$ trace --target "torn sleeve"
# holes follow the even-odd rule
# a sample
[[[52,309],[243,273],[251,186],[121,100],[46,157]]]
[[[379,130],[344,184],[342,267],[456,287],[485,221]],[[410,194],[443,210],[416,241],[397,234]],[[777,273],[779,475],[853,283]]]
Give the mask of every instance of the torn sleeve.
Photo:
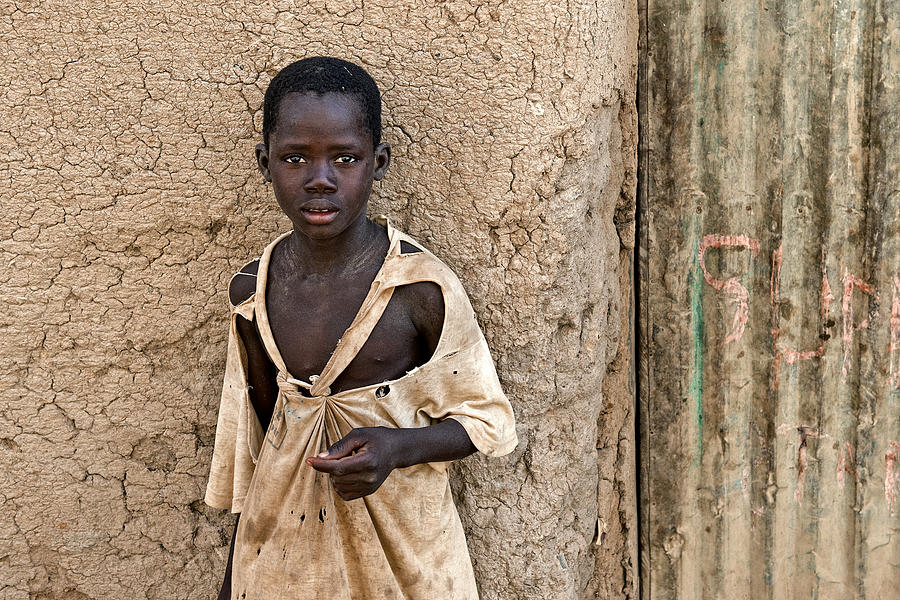
[[[420,412],[435,420],[453,418],[463,426],[477,450],[491,458],[509,454],[517,445],[514,414],[510,403],[501,387],[493,360],[468,298],[458,278],[447,269],[442,275],[440,283],[444,294],[445,320],[441,338],[433,358],[423,369],[420,380]]]

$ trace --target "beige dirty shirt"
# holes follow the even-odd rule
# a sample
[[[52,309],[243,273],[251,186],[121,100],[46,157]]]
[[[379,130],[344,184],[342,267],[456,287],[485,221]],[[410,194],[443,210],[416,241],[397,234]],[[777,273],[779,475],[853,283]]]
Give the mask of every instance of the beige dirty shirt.
[[[517,443],[512,409],[500,386],[490,354],[463,287],[451,270],[428,251],[400,254],[400,241],[421,246],[386,223],[391,244],[384,262],[352,324],[343,335],[322,373],[308,382],[295,379],[286,368],[270,330],[265,301],[268,264],[274,247],[287,233],[267,246],[259,262],[255,295],[233,308],[225,374],[210,476],[204,501],[209,505],[242,513],[236,535],[231,596],[237,600],[273,600],[295,598],[326,600],[449,600],[478,598],[463,530],[452,500],[445,463],[430,463],[394,470],[374,494],[345,503],[334,491],[327,476],[306,465],[305,458],[319,453],[357,427],[425,427],[449,417],[460,422],[479,451],[492,457],[510,453]],[[398,379],[333,394],[328,387],[359,352],[398,286],[429,280],[442,287],[446,318],[436,351],[430,361]],[[248,397],[246,354],[236,330],[237,315],[256,320],[266,351],[278,370],[277,382],[280,389],[269,429],[264,433]]]

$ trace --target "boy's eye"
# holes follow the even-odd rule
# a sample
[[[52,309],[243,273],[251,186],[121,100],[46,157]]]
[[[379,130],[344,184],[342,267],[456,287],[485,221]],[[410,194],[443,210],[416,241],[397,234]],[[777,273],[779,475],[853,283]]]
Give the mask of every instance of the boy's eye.
[[[285,161],[291,164],[299,164],[307,162],[302,156],[298,155],[292,155],[285,157]]]
[[[349,155],[342,155],[338,157],[335,162],[339,164],[350,164],[355,162],[358,160],[356,157]]]

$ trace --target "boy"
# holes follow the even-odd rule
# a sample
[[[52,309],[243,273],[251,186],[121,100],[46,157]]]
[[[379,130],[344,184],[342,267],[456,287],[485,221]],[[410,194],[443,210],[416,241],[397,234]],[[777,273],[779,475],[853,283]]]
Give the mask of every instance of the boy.
[[[256,147],[258,166],[293,226],[231,280],[229,291],[233,314],[217,433],[206,502],[239,514],[220,598],[247,600],[293,598],[342,599],[467,599],[478,598],[461,525],[451,498],[445,462],[479,451],[495,457],[510,452],[516,443],[512,410],[498,383],[491,358],[462,287],[450,270],[420,245],[385,222],[368,221],[365,210],[373,181],[382,179],[390,163],[390,146],[381,141],[380,95],[372,78],[360,67],[339,59],[319,57],[299,61],[283,69],[271,82],[264,100],[263,143]]]

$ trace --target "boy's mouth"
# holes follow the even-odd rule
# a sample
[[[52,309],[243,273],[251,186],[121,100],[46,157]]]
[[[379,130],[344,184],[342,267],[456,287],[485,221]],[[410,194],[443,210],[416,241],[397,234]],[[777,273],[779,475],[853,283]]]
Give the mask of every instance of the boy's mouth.
[[[302,213],[307,222],[313,225],[325,225],[331,222],[336,216],[338,212],[338,208],[322,206],[312,206],[300,208]]]

